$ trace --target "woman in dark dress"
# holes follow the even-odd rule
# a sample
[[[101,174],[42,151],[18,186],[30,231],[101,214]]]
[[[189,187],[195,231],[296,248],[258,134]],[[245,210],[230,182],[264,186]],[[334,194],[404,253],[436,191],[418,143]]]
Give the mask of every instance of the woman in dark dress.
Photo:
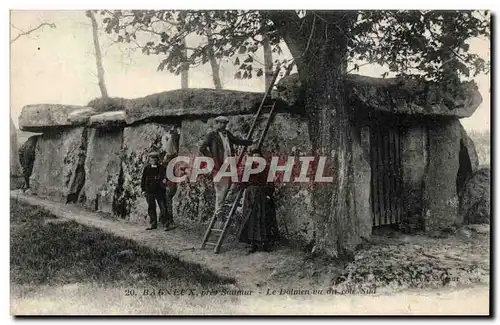
[[[269,169],[266,167],[262,173],[250,175],[248,182],[240,183],[245,189],[243,196],[243,201],[241,221],[238,231],[238,241],[252,245],[248,253],[253,253],[260,249],[269,251],[272,243],[278,240],[278,230],[273,197],[274,190],[274,186],[272,182],[267,182],[268,173]],[[254,149],[249,154],[253,156],[262,156],[260,150]]]

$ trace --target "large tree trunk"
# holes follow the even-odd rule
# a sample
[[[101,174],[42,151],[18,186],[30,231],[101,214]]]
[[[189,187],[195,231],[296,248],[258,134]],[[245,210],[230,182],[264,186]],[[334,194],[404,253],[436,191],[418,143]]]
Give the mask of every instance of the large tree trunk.
[[[347,46],[348,39],[344,32],[355,18],[352,14],[337,11],[321,12],[321,19],[310,16],[301,28],[294,30],[287,17],[272,16],[277,26],[295,59],[301,81],[305,88],[305,104],[309,122],[309,131],[314,155],[327,157],[324,176],[333,178],[333,182],[315,184],[312,194],[316,235],[316,250],[331,256],[352,258],[356,246],[361,243],[364,237],[370,237],[370,232],[356,215],[353,161],[353,133],[348,106],[345,98],[344,81],[347,65]]]
[[[208,42],[207,46],[208,48],[208,57],[212,70],[212,77],[215,88],[216,89],[222,89],[222,84],[220,76],[220,66],[215,57],[213,49],[213,45],[212,30],[210,26],[207,26],[206,30]]]
[[[17,130],[13,122],[12,117],[10,117],[10,175],[13,176],[21,176],[22,174],[19,158],[18,149]]]
[[[269,39],[266,32],[264,32],[263,39],[264,61],[265,66],[264,70],[265,82],[265,89],[267,90],[269,87],[272,81],[273,77],[273,65],[272,50]]]
[[[93,40],[95,51],[97,71],[98,83],[101,92],[102,98],[108,98],[108,94],[105,82],[104,75],[104,70],[102,62],[102,56],[100,47],[99,43],[98,32],[98,27],[97,22],[93,13],[90,9],[86,13],[87,17],[91,20],[93,36]]]
[[[351,136],[348,111],[344,96],[344,88],[342,80],[344,75],[344,57],[340,50],[329,52],[330,44],[325,44],[321,54],[316,63],[311,64],[308,72],[310,75],[305,85],[306,99],[306,109],[309,119],[310,136],[313,147],[313,153],[317,156],[327,156],[327,162],[324,176],[333,177],[333,183],[316,183],[313,192],[314,215],[316,226],[316,242],[317,248],[333,256],[349,255],[354,249],[357,243],[353,201],[352,158]]]

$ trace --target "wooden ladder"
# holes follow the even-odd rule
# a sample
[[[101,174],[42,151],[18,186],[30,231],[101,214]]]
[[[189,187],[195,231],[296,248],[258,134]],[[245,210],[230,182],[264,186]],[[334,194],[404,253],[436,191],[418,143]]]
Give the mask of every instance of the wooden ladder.
[[[217,211],[215,211],[205,233],[201,247],[203,250],[206,246],[210,246],[214,247],[214,253],[219,253],[222,244],[228,228],[235,212],[239,205],[244,189],[238,188],[236,197],[231,206],[231,208],[222,228],[218,228],[214,227],[217,219]],[[274,73],[273,78],[262,100],[257,112],[254,117],[251,127],[246,137],[247,140],[251,139],[258,121],[262,114],[264,108],[269,108],[270,110],[264,129],[261,134],[257,145],[257,149],[261,147],[267,133],[269,129],[276,105],[277,104],[273,101],[271,105],[264,105],[265,101],[270,94],[280,71],[280,67],[279,64]],[[247,146],[243,146],[242,150],[238,157],[236,166],[239,166],[245,153]],[[223,200],[226,201],[228,190]],[[213,233],[213,241],[210,240]]]

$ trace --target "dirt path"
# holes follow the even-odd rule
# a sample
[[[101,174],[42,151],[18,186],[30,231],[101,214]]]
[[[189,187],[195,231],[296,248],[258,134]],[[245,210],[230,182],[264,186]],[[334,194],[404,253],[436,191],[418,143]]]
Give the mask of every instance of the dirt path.
[[[123,238],[131,239],[142,245],[163,251],[186,262],[203,265],[217,274],[230,277],[236,279],[238,287],[252,288],[264,285],[272,276],[275,269],[283,265],[295,265],[303,259],[302,254],[287,248],[280,248],[272,252],[260,252],[246,256],[244,248],[233,243],[229,242],[223,246],[223,251],[216,255],[210,249],[200,250],[201,238],[192,234],[180,227],[168,232],[158,231],[146,231],[143,226],[120,220],[112,220],[104,218],[95,213],[86,211],[76,206],[43,200],[34,196],[27,196],[17,191],[12,191],[10,196],[20,202],[41,207],[58,217],[76,221],[85,225],[97,228]]]
[[[389,295],[375,295],[271,296],[265,294],[265,289],[250,296],[208,296],[203,297],[199,296],[169,296],[155,297],[139,295],[135,297],[125,296],[125,288],[113,288],[91,287],[80,283],[56,287],[40,287],[24,293],[19,287],[11,293],[11,314],[22,315],[149,315],[489,315],[489,288],[484,286],[456,290],[424,291],[413,291]]]
[[[409,290],[402,288],[378,287],[377,292],[363,295],[333,295],[329,294],[279,295],[279,288],[298,289],[317,289],[330,287],[335,265],[308,261],[303,253],[282,247],[272,252],[246,255],[243,247],[229,240],[220,254],[215,254],[210,250],[199,250],[201,236],[193,230],[180,227],[169,232],[157,231],[145,231],[143,226],[120,220],[113,220],[85,210],[76,206],[52,202],[12,191],[10,196],[19,202],[42,207],[63,220],[73,220],[85,225],[97,228],[123,238],[130,239],[142,245],[163,251],[185,262],[202,265],[217,274],[235,279],[237,284],[232,289],[252,290],[251,296],[221,295],[199,297],[147,296],[127,297],[124,293],[126,288],[101,288],[79,283],[57,287],[14,287],[11,297],[11,312],[15,314],[31,313],[36,314],[68,313],[73,314],[281,314],[488,314],[489,288],[484,285],[465,287],[461,284],[488,283],[489,271],[489,254],[488,235],[475,234],[470,238],[453,237],[445,240],[414,236],[395,239],[381,236],[397,248],[380,245],[359,252],[351,267],[386,270],[392,267],[415,263],[417,269],[433,270],[432,263],[438,263],[437,271],[443,265],[458,269],[470,262],[481,267],[457,276],[460,281],[437,290]],[[277,289],[278,295],[266,295],[269,289]],[[480,280],[468,281],[472,271]],[[144,291],[144,287],[131,288],[140,293]],[[414,271],[405,269],[403,275]]]

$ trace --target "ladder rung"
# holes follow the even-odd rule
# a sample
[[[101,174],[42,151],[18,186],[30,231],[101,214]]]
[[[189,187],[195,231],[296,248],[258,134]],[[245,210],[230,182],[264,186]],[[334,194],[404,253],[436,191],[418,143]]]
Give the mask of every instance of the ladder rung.
[[[255,129],[257,122],[265,119],[267,121],[264,128],[261,132],[259,142],[259,146],[261,145],[265,135],[269,129],[269,125],[273,115],[276,105],[276,103],[273,99],[272,104],[264,104],[266,100],[271,93],[271,91],[276,82],[276,80],[280,71],[280,66],[279,64],[273,75],[273,78],[260,104],[257,112],[253,120],[250,130],[247,135],[247,139],[251,138]],[[218,253],[222,244],[223,238],[230,221],[236,212],[237,208],[241,206],[241,199],[242,191],[241,188],[238,192],[238,196],[232,204],[224,204],[224,207],[231,206],[228,218],[229,218],[225,223],[223,229],[213,228],[215,220],[215,213],[211,221],[210,225],[207,229],[203,240],[202,247],[206,245],[215,246],[214,253]],[[217,237],[217,243],[207,241],[213,231]],[[262,116],[262,108],[270,108],[270,115],[267,117]],[[244,149],[239,155],[237,162],[239,164],[243,156]]]

